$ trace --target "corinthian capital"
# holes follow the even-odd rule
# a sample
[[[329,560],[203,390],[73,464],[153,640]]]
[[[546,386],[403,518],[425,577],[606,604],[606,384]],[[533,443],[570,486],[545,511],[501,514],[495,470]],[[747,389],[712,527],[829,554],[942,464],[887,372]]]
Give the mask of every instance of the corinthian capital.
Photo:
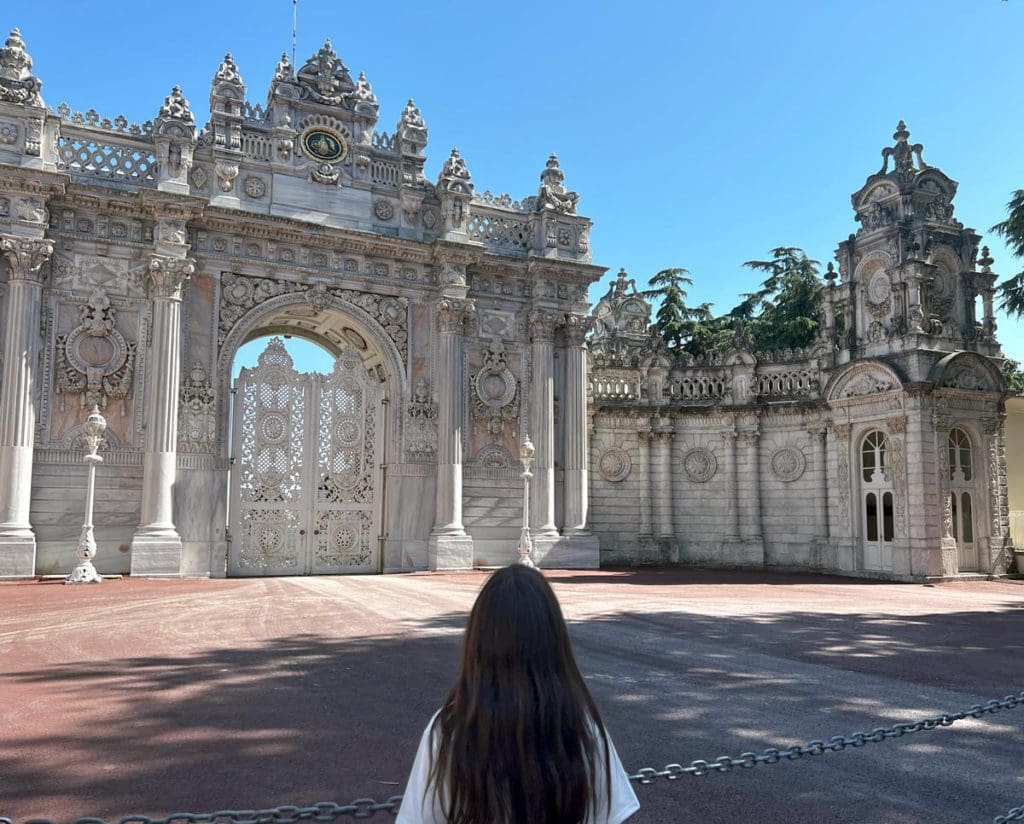
[[[0,249],[11,263],[11,280],[28,280],[38,282],[42,282],[41,268],[53,253],[54,243],[51,239],[35,239],[11,237],[1,237],[0,242]]]
[[[475,316],[475,304],[473,300],[450,298],[442,298],[436,305],[439,332],[461,334],[464,328],[464,324]]]
[[[564,332],[567,343],[573,346],[581,346],[585,344],[586,336],[592,327],[592,319],[586,315],[576,314],[567,314],[565,320]]]
[[[532,342],[553,342],[555,331],[565,318],[557,313],[538,309],[530,312],[529,319]]]
[[[182,287],[195,271],[195,262],[189,258],[179,258],[156,256],[150,260],[147,272],[151,287],[151,295],[155,297],[180,299]]]

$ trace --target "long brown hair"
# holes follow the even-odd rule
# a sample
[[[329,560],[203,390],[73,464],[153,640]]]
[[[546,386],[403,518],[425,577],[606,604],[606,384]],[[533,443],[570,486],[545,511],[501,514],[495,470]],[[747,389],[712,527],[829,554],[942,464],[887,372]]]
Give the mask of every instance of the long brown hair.
[[[437,793],[449,824],[577,824],[597,802],[598,778],[602,778],[610,802],[608,743],[600,715],[575,662],[567,629],[555,594],[541,573],[516,563],[492,574],[480,591],[470,615],[464,641],[461,670],[434,723],[432,734],[438,742],[429,782]]]

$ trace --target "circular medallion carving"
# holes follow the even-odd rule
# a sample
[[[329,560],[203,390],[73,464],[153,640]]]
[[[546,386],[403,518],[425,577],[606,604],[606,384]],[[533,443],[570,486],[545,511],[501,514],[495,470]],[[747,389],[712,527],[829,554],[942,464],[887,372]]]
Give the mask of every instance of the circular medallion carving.
[[[89,327],[82,324],[69,335],[65,345],[66,356],[72,365],[82,373],[89,374],[96,370],[106,375],[117,371],[126,361],[128,349],[126,341],[116,329],[111,328],[100,336],[91,334]]]
[[[605,451],[601,456],[598,462],[598,471],[605,479],[611,482],[619,482],[627,478],[631,471],[631,460],[629,454],[621,448],[614,447]]]
[[[262,198],[266,192],[266,184],[261,178],[254,176],[247,176],[244,181],[243,187],[246,194],[255,199]]]
[[[284,441],[287,431],[287,422],[284,416],[279,413],[269,413],[262,417],[259,424],[259,430],[261,438],[265,443],[275,445]]]
[[[336,428],[336,437],[338,442],[344,446],[353,446],[359,442],[361,431],[357,422],[350,419],[340,421]]]
[[[871,279],[868,286],[868,297],[871,303],[875,305],[880,305],[887,302],[890,296],[891,290],[890,281],[887,275],[882,271],[878,271]]]
[[[474,380],[476,392],[481,402],[490,408],[499,409],[512,402],[516,394],[517,388],[515,378],[507,368],[485,367],[478,372]]]
[[[709,481],[715,474],[717,470],[717,459],[712,451],[704,447],[697,447],[688,451],[683,459],[683,468],[688,478],[693,482],[702,483]]]
[[[782,447],[773,453],[770,464],[773,474],[780,480],[784,482],[791,482],[796,480],[803,474],[805,467],[805,458],[802,452],[794,447]]]
[[[322,163],[335,163],[344,159],[348,149],[345,139],[338,133],[332,130],[321,127],[317,127],[306,131],[302,136],[301,141],[303,149],[308,156]]]
[[[280,529],[269,526],[261,526],[258,530],[256,537],[256,543],[263,552],[269,555],[274,553],[284,545],[284,538]]]
[[[382,199],[375,202],[374,211],[378,219],[386,221],[391,219],[394,214],[394,207],[389,201]]]
[[[349,550],[353,548],[358,544],[359,538],[357,530],[347,524],[337,524],[333,531],[333,543],[338,549],[345,550]]]

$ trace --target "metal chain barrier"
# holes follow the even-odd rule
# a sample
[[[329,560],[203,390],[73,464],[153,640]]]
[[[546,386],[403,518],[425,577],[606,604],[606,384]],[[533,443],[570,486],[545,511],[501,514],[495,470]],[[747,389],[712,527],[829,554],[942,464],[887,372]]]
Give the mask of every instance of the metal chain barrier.
[[[642,768],[628,778],[641,784],[652,784],[658,778],[676,780],[687,775],[698,777],[717,772],[727,772],[736,768],[749,769],[761,764],[771,764],[860,747],[917,732],[950,726],[968,718],[978,718],[1024,705],[1024,689],[1017,694],[974,705],[970,709],[955,713],[946,713],[912,722],[901,722],[888,727],[876,727],[870,733],[856,732],[848,736],[835,736],[826,741],[814,740],[805,745],[795,745],[785,748],[769,748],[758,754],[746,752],[737,757],[722,756],[711,761],[699,760],[691,762],[689,766],[673,763],[659,770],[650,767]],[[343,817],[358,819],[372,818],[379,812],[396,815],[402,799],[400,794],[381,802],[368,798],[356,799],[346,806],[324,801],[309,807],[284,806],[260,810],[236,811],[221,811],[203,814],[177,813],[158,820],[138,815],[122,817],[116,824],[293,824],[297,822],[315,822],[327,824]],[[993,824],[1001,824],[1024,819],[1024,805],[996,817]],[[71,824],[109,824],[101,818],[83,817],[74,820]],[[23,824],[56,824],[48,819],[29,819]],[[0,817],[0,824],[16,824],[11,818]]]
[[[662,770],[646,767],[629,776],[630,780],[649,785],[659,778],[675,780],[685,775],[702,776],[717,772],[727,772],[735,768],[753,768],[760,764],[773,764],[785,760],[793,761],[804,757],[842,751],[848,747],[858,748],[870,743],[880,743],[886,740],[921,731],[945,727],[967,718],[976,718],[1024,705],[1024,690],[1017,694],[1008,696],[1001,700],[993,699],[983,704],[973,705],[970,709],[955,713],[948,713],[912,722],[901,722],[888,727],[877,727],[868,733],[856,732],[848,736],[835,736],[826,741],[814,740],[803,746],[795,745],[783,749],[769,748],[758,754],[746,752],[737,757],[722,756],[712,761],[697,760],[686,766],[676,763],[666,765]]]

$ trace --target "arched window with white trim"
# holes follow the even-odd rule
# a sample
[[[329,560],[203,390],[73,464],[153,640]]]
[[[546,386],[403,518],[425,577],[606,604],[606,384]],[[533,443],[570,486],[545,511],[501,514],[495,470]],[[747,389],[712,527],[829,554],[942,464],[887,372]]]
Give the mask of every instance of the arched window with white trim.
[[[895,533],[894,496],[891,467],[891,456],[887,434],[880,430],[871,430],[862,438],[859,459],[861,497],[861,521],[864,569],[872,571],[891,571],[893,567],[893,555],[892,550]]]
[[[962,428],[954,428],[949,431],[947,441],[949,490],[952,521],[952,534],[957,543],[959,571],[979,571],[979,555],[974,518],[976,506],[976,485],[971,438]]]

